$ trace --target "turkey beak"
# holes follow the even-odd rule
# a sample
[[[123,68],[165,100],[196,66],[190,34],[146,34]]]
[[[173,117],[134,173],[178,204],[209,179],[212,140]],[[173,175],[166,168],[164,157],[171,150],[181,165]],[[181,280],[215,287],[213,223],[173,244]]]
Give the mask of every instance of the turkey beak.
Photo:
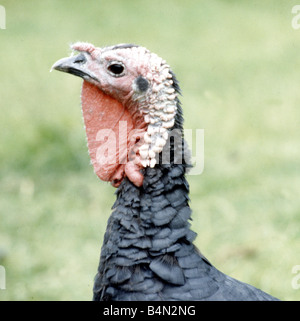
[[[56,70],[72,74],[76,76],[78,76],[86,80],[94,79],[94,80],[98,81],[96,77],[87,67],[87,59],[86,54],[82,53],[79,54],[75,56],[74,56],[63,58],[57,61],[52,67],[50,71],[55,70]]]

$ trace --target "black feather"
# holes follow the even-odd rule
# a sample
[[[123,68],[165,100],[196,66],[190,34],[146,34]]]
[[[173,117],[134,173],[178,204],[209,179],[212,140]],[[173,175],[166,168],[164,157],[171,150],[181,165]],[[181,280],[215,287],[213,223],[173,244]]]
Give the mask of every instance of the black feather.
[[[151,262],[149,266],[152,271],[162,279],[167,282],[170,283],[177,285],[183,285],[185,282],[185,278],[182,270],[173,256],[167,255],[165,255],[160,257],[156,258]]]
[[[135,47],[139,47],[139,46],[134,44],[130,44],[124,43],[126,44],[121,44],[113,46],[114,47],[110,47],[108,48],[112,50],[121,49],[126,49]]]

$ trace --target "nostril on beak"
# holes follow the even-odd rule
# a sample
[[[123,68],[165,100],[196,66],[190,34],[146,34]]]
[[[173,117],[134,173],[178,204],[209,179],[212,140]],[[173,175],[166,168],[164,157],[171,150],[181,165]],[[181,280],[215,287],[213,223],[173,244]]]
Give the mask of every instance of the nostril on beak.
[[[73,62],[76,64],[76,63],[78,64],[82,64],[86,62],[86,58],[84,54],[80,53],[82,54],[77,55],[75,58]]]

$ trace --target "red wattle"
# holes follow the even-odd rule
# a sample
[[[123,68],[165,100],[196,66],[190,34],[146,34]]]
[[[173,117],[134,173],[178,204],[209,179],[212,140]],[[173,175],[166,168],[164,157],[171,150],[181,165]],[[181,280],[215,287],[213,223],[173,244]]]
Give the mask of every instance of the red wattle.
[[[128,150],[134,143],[128,141],[129,134],[134,128],[132,117],[128,110],[118,101],[105,93],[96,86],[84,80],[82,87],[81,101],[82,103],[82,109],[88,144],[88,148],[94,170],[98,177],[102,180],[112,182],[113,186],[118,187],[126,175],[133,177],[137,177],[137,182],[132,182],[138,186],[142,184],[143,179],[139,170],[142,167],[128,165]],[[125,175],[125,165],[127,164],[126,168],[133,168],[137,175],[130,175],[130,170]]]

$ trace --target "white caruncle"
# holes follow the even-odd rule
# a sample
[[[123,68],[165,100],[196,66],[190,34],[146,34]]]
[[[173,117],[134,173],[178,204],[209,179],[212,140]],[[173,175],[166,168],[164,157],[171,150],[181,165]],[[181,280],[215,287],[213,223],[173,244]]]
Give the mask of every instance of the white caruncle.
[[[177,99],[176,101],[177,94],[173,86],[172,76],[169,65],[162,59],[155,54],[150,53],[150,61],[148,67],[151,71],[147,73],[146,77],[150,84],[150,88],[147,93],[146,104],[141,109],[144,115],[144,119],[148,126],[147,131],[144,135],[144,144],[139,149],[142,164],[145,168],[147,166],[154,167],[156,163],[156,157],[163,149],[168,139],[168,130],[174,126],[177,109]]]

